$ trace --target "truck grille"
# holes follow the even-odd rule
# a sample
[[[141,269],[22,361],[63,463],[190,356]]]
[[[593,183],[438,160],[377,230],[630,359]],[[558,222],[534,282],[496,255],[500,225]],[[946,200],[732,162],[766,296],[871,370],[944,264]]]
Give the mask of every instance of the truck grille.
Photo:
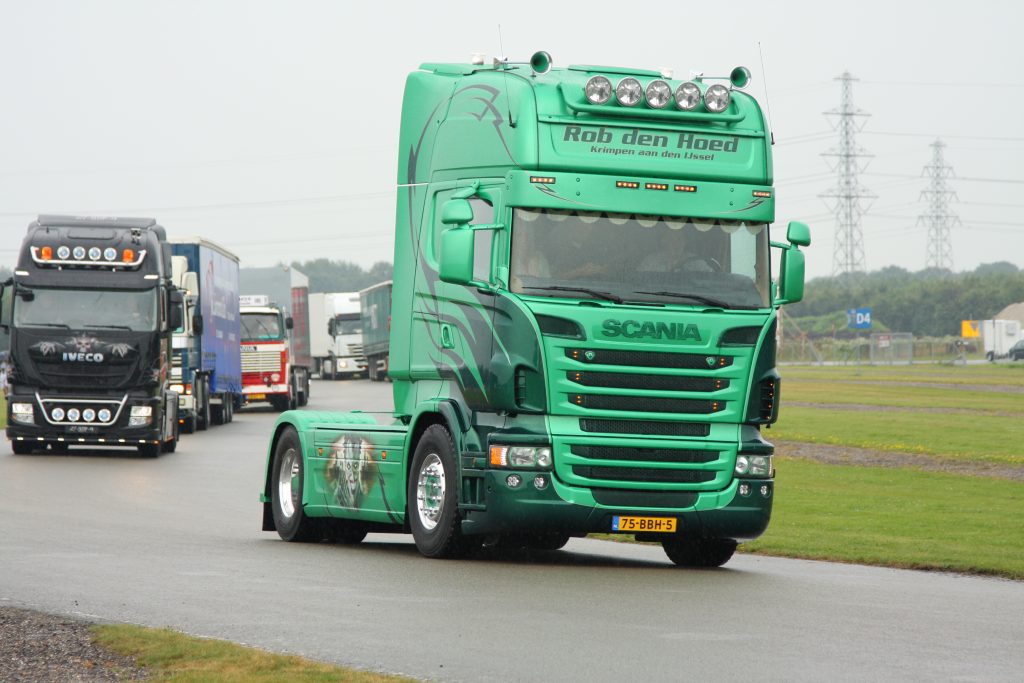
[[[349,344],[347,345],[349,356],[363,356],[363,346],[360,344]]]
[[[746,350],[712,348],[696,353],[692,347],[680,347],[679,351],[657,351],[581,346],[579,341],[547,339],[554,378],[549,390],[549,401],[554,413],[578,419],[579,433],[567,427],[564,434],[554,439],[556,474],[569,485],[590,489],[596,503],[613,507],[688,508],[695,503],[698,491],[722,491],[732,483],[735,460],[734,429],[715,429],[742,420],[750,359]]]
[[[89,364],[85,365],[37,363],[36,369],[45,386],[58,387],[75,387],[104,389],[117,388],[125,384],[134,374],[135,362],[129,364],[117,365]]]
[[[281,352],[277,350],[270,351],[244,351],[241,355],[241,368],[243,373],[280,372],[281,368]]]

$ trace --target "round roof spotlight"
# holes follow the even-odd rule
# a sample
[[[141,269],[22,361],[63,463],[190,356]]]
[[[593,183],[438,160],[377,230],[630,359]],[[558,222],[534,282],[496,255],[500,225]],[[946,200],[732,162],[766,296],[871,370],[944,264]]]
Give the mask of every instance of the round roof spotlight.
[[[72,408],[67,411],[67,417],[70,422],[77,422],[80,417],[80,411],[76,408]]]
[[[59,259],[63,260],[67,260],[71,255],[71,251],[69,247],[65,245],[63,245],[57,248],[57,255]]]
[[[636,78],[628,77],[621,80],[616,87],[616,98],[619,104],[623,106],[630,107],[636,106],[641,101],[643,94],[643,89],[641,84]]]
[[[691,111],[697,108],[701,100],[701,93],[698,85],[692,82],[685,82],[678,87],[675,93],[675,102],[677,107],[684,111]]]
[[[731,96],[728,89],[724,86],[719,84],[715,84],[708,88],[704,96],[706,109],[713,113],[723,113],[728,107],[731,100]]]
[[[99,410],[97,414],[98,418],[101,422],[106,422],[110,421],[112,414],[109,409],[104,408]]]
[[[102,250],[98,247],[91,247],[88,252],[90,260],[96,261],[100,259],[102,255]]]
[[[610,99],[612,94],[612,85],[609,79],[603,76],[594,76],[587,81],[585,88],[585,92],[586,98],[591,104],[600,105],[607,103]]]
[[[51,418],[55,421],[60,421],[64,419],[65,413],[64,409],[59,407],[55,407],[51,412]]]
[[[86,252],[85,248],[81,246],[76,246],[73,250],[73,256],[75,260],[82,260],[85,258]]]
[[[660,109],[665,108],[672,99],[672,90],[670,85],[666,81],[658,79],[649,83],[646,89],[645,94],[648,105],[653,108]]]
[[[90,422],[94,421],[96,416],[95,410],[91,408],[86,408],[82,413],[82,417],[84,421]]]
[[[114,261],[117,256],[117,250],[112,247],[107,247],[104,251],[103,255],[105,260],[110,261]]]

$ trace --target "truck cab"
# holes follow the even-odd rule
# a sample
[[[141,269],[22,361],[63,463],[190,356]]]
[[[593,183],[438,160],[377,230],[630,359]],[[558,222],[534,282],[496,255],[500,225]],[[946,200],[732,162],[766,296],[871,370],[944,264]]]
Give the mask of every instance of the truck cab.
[[[780,380],[775,361],[778,307],[802,298],[807,225],[790,222],[783,242],[772,239],[775,210],[770,132],[757,101],[742,91],[751,74],[741,67],[722,79],[674,80],[657,71],[582,65],[553,70],[545,52],[525,64],[425,64],[406,80],[401,131],[388,375],[393,382],[393,416],[285,414],[278,423],[268,460],[268,524],[288,538],[310,528],[305,517],[331,517],[330,526],[351,533],[372,524],[411,532],[421,553],[446,558],[489,539],[551,548],[588,533],[630,533],[644,541],[660,542],[673,563],[714,567],[728,561],[739,542],[758,537],[768,525],[774,492],[773,446],[761,433],[777,419]],[[301,500],[284,501],[289,460],[299,452],[305,479]],[[375,472],[356,501],[335,476],[354,470]],[[772,247],[779,252],[778,271],[773,273]]]
[[[177,442],[177,394],[168,388],[171,331],[182,323],[182,297],[171,281],[170,253],[163,228],[150,218],[87,218],[46,215],[30,223],[12,279],[3,286],[9,292],[0,319],[10,332],[10,363],[7,433],[16,454],[46,449],[65,453],[70,446],[131,446],[147,457],[174,450]]]

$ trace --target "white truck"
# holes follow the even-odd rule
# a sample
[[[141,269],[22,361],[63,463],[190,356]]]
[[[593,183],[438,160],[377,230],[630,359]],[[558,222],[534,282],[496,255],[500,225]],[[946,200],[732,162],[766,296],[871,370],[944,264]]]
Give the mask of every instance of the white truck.
[[[366,373],[366,359],[363,353],[360,317],[360,299],[358,291],[337,293],[313,293],[309,294],[310,338],[313,372],[323,379],[335,380],[339,378],[357,376]]]
[[[991,361],[1000,358],[1007,357],[1012,347],[1024,338],[1021,321],[996,319],[981,321],[981,335],[986,358]]]

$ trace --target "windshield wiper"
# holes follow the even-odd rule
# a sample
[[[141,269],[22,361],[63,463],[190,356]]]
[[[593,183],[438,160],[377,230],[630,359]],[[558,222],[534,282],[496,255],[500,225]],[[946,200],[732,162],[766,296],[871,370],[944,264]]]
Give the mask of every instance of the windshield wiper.
[[[690,299],[702,303],[722,308],[746,309],[753,310],[757,307],[733,305],[720,300],[700,295],[688,293],[668,291],[635,291],[634,293]]]
[[[124,325],[104,324],[89,324],[84,326],[86,328],[92,328],[113,329],[126,330],[131,331],[133,328]]]
[[[65,329],[71,329],[69,325],[62,323],[40,322],[34,322],[30,323],[25,323],[26,326],[37,327],[51,327]]]
[[[550,291],[571,291],[587,293],[596,298],[611,301],[619,304],[623,303],[623,299],[611,293],[583,287],[563,286],[524,286],[524,289],[528,289]]]

